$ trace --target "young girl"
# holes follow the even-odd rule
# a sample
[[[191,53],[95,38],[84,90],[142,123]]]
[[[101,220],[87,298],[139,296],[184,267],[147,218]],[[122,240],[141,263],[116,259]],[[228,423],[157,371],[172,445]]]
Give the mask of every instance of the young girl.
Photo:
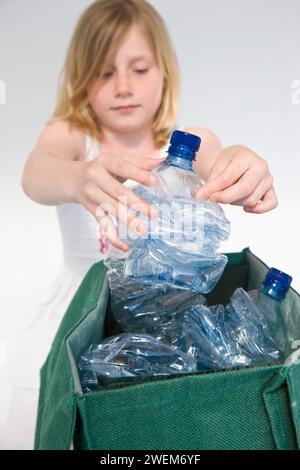
[[[163,20],[151,5],[144,0],[96,0],[82,15],[77,25],[69,47],[64,68],[64,75],[56,108],[51,120],[41,132],[36,145],[25,165],[22,181],[24,192],[36,202],[47,205],[56,205],[63,241],[65,266],[43,300],[36,322],[25,332],[22,352],[27,369],[17,375],[19,389],[12,401],[13,416],[9,418],[13,448],[32,448],[38,393],[38,374],[60,322],[72,298],[89,268],[103,258],[109,244],[124,250],[129,249],[117,236],[112,216],[133,228],[138,233],[144,233],[144,228],[130,210],[136,203],[144,214],[155,217],[150,207],[129,189],[133,180],[150,186],[156,182],[151,172],[164,158],[170,136],[175,128],[178,102],[179,77],[176,56]],[[186,131],[197,134],[202,138],[202,144],[194,165],[195,170],[206,184],[198,191],[196,198],[209,198],[214,201],[241,205],[246,212],[260,213],[270,210],[277,205],[272,179],[266,162],[247,147],[237,144],[223,150],[219,140],[210,130],[189,126]],[[128,207],[119,202],[126,197]],[[97,235],[98,221],[103,230]]]

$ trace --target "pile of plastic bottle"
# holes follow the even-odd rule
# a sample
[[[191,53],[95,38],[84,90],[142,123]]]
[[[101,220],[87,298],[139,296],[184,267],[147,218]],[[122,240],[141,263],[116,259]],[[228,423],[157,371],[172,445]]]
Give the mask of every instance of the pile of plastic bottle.
[[[83,391],[98,391],[105,381],[120,378],[124,380],[134,377],[159,376],[208,371],[282,361],[291,352],[284,309],[282,303],[292,281],[290,276],[274,268],[268,271],[260,289],[248,292],[241,288],[236,289],[226,306],[218,305],[209,307],[204,294],[212,290],[220,278],[227,262],[227,257],[217,251],[221,242],[229,236],[230,225],[219,205],[208,201],[198,201],[193,196],[202,183],[192,169],[192,162],[200,146],[200,138],[176,130],[172,136],[167,160],[154,171],[159,183],[152,189],[139,185],[134,189],[139,196],[160,209],[160,218],[148,225],[148,234],[137,239],[128,236],[126,240],[131,245],[128,255],[117,256],[107,259],[105,263],[108,268],[112,312],[122,331],[121,335],[105,338],[99,345],[92,345],[88,351],[82,355],[78,365]]]

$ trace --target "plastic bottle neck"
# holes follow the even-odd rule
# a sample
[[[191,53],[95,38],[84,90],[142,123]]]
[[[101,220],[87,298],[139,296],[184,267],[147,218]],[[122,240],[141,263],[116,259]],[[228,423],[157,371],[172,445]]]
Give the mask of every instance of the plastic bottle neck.
[[[190,159],[177,156],[168,153],[166,160],[163,163],[163,165],[168,166],[174,166],[183,169],[183,170],[193,172],[192,164],[192,160]]]
[[[271,286],[268,286],[262,285],[260,289],[260,292],[272,299],[278,302],[280,302],[284,299],[286,294]]]

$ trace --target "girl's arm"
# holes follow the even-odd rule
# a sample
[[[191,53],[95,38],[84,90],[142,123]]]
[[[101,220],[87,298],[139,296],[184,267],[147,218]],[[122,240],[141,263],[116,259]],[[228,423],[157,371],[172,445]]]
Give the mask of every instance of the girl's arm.
[[[74,195],[75,183],[84,162],[78,161],[81,149],[80,146],[80,135],[75,131],[70,131],[68,124],[61,121],[49,125],[42,131],[37,141],[36,147],[30,154],[24,166],[21,183],[25,194],[33,200],[41,204],[50,205],[55,205],[66,202],[75,202],[75,193]]]
[[[133,192],[121,184],[123,180],[132,179],[144,185],[151,186],[156,183],[156,179],[150,172],[165,159],[125,154],[119,155],[103,152],[92,161],[84,161],[82,157],[85,150],[83,136],[80,132],[75,130],[71,132],[67,123],[60,121],[47,126],[39,137],[36,147],[30,155],[25,165],[22,177],[22,184],[24,191],[31,199],[42,204],[53,205],[68,202],[78,203],[85,207],[98,221],[113,245],[126,251],[129,247],[118,238],[113,218],[127,225],[139,235],[146,233],[147,228],[134,214],[139,212],[151,217],[157,217],[158,213]]]

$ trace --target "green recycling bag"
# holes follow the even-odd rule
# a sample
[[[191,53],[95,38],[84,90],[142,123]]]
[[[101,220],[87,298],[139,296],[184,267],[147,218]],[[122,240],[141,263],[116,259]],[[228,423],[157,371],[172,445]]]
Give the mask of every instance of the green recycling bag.
[[[35,449],[70,449],[73,444],[74,449],[115,450],[159,450],[252,449],[300,449],[300,361],[295,350],[289,363],[174,376],[161,378],[133,378],[132,382],[124,384],[112,383],[98,392],[83,394],[76,365],[81,354],[93,343],[97,343],[112,331],[112,317],[109,305],[109,289],[105,266],[100,261],[90,269],[69,306],[53,342],[49,355],[41,371],[41,383],[35,441]],[[240,286],[248,290],[259,288],[268,267],[247,248],[241,252],[227,254],[229,260],[222,277],[215,289],[207,296],[209,304],[226,303],[236,287]],[[300,295],[291,287],[285,299],[285,311],[297,327],[296,337],[300,337]]]

